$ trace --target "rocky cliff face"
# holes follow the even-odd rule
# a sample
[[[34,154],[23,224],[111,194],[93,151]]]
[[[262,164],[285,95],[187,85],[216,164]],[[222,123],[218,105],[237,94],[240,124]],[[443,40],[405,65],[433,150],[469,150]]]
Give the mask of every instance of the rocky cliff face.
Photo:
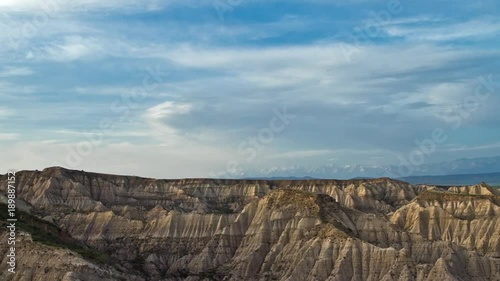
[[[178,180],[159,180],[71,171],[60,168],[50,168],[40,172],[26,171],[17,173],[18,207],[22,208],[26,225],[18,237],[18,273],[11,275],[6,271],[6,245],[0,245],[2,280],[285,280],[289,281],[318,280],[500,280],[500,193],[483,183],[475,186],[444,188],[429,186],[414,186],[404,182],[388,179],[338,181],[330,180],[278,181],[190,179]],[[7,188],[5,176],[0,178],[0,190],[4,200]],[[2,240],[7,234],[4,226],[0,232]]]

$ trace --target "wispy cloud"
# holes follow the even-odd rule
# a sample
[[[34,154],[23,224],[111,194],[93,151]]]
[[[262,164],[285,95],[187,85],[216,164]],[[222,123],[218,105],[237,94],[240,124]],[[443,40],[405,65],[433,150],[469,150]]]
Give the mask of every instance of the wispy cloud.
[[[0,78],[14,77],[17,76],[28,76],[33,74],[34,72],[31,68],[27,67],[5,67],[2,69],[0,69]]]
[[[489,18],[485,19],[475,19],[464,22],[452,23],[444,21],[440,22],[437,24],[425,22],[415,22],[415,25],[406,25],[400,22],[393,23],[390,25],[384,28],[387,35],[393,37],[401,37],[411,41],[436,42],[441,42],[457,40],[485,40],[500,35],[500,20]]]
[[[67,61],[71,61],[83,58],[88,58],[95,59],[100,57],[107,51],[104,45],[98,40],[94,38],[85,38],[78,36],[68,36],[61,42],[53,43],[31,50],[27,56],[28,59],[51,60],[62,62]]]
[[[494,142],[496,143],[492,143],[477,145],[470,145],[456,144],[452,144],[448,145],[448,149],[447,150],[451,152],[470,151],[483,150],[487,150],[496,148],[500,148],[500,142]]]
[[[337,151],[331,150],[305,150],[303,151],[294,151],[283,153],[275,154],[267,156],[269,158],[285,158],[290,159],[299,158],[305,158],[317,156],[327,156],[336,152]]]
[[[168,5],[179,3],[176,1],[142,0],[143,1],[135,0],[110,0],[106,1],[92,0],[70,0],[66,1],[58,0],[41,1],[35,0],[5,0],[0,3],[0,8],[5,11],[24,12],[42,11],[65,12],[70,11],[77,12],[93,10],[112,9],[126,9],[131,10],[135,9],[156,10]]]
[[[146,68],[158,66],[170,76],[150,92],[147,99],[116,124],[115,130],[107,132],[101,146],[81,165],[111,172],[127,171],[158,176],[206,176],[209,171],[224,169],[228,161],[242,160],[237,146],[268,127],[275,108],[287,107],[297,118],[265,148],[265,156],[250,163],[242,162],[253,169],[294,166],[296,161],[319,165],[325,162],[360,163],[390,161],[379,157],[413,149],[415,140],[427,136],[434,127],[448,125],[439,114],[453,109],[475,90],[477,76],[493,74],[496,81],[500,52],[495,48],[500,29],[497,17],[484,15],[494,10],[495,1],[489,1],[487,6],[475,4],[473,10],[457,9],[456,14],[426,1],[417,8],[406,6],[402,13],[379,25],[380,34],[357,43],[349,41],[350,32],[373,21],[373,14],[386,6],[372,1],[281,1],[243,1],[226,12],[224,21],[220,20],[211,0],[202,1],[76,0],[67,1],[7,0],[0,3],[0,40],[8,43],[0,45],[0,96],[3,102],[0,112],[3,139],[15,140],[17,146],[0,151],[22,168],[49,166],[52,160],[64,159],[67,146],[82,141],[82,132],[95,131],[104,118],[118,118],[109,105],[118,100],[126,105],[132,89],[140,84]],[[494,143],[492,131],[498,129],[498,97],[492,96],[450,139],[451,143],[468,144],[468,149],[450,151],[440,150],[440,157],[446,158],[498,151],[495,146],[483,147],[483,143]],[[33,15],[49,15],[46,24],[36,26],[28,37],[21,30],[33,23]],[[474,128],[482,128],[475,141],[466,141],[465,132]],[[346,60],[346,48],[356,51]],[[157,163],[168,162],[165,169]]]
[[[15,114],[15,110],[11,109],[5,108],[0,107],[0,119],[5,119],[5,118],[13,116]]]
[[[170,125],[171,119],[176,117],[180,115],[184,115],[189,113],[192,109],[192,105],[187,103],[180,103],[168,101],[157,105],[146,110],[144,116],[143,116],[146,122],[152,128],[151,134],[161,138],[165,141],[162,142],[174,145],[181,144],[184,138],[181,134],[182,131],[177,129]]]
[[[15,140],[19,138],[20,136],[19,134],[13,133],[0,133],[0,140]]]

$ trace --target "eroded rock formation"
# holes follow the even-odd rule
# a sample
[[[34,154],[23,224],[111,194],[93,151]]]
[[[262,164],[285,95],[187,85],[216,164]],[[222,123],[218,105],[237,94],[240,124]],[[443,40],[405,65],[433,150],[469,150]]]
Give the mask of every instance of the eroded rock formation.
[[[411,184],[385,178],[369,180],[311,180],[289,181],[188,179],[178,180],[160,180],[89,173],[49,167],[41,172],[27,171],[17,173],[18,205],[22,207],[26,223],[24,234],[18,236],[18,274],[8,275],[4,259],[0,267],[2,280],[283,280],[291,281],[342,280],[500,280],[500,191],[483,184],[473,186],[448,188]],[[34,224],[42,233],[49,232],[49,243],[43,238],[30,233]],[[5,175],[0,180],[0,189],[4,200],[7,187]],[[6,245],[2,244],[0,254],[5,259]],[[0,232],[2,241],[7,234],[4,226]]]

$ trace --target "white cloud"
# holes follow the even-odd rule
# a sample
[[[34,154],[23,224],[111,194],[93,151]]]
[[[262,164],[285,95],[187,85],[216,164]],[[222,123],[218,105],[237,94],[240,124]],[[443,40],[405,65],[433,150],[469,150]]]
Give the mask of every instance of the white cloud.
[[[336,151],[332,150],[304,150],[300,151],[294,151],[276,154],[270,155],[266,158],[286,158],[290,159],[297,158],[305,158],[319,156],[324,156],[336,153]]]
[[[457,23],[449,23],[443,22],[437,25],[433,24],[432,25],[420,24],[412,26],[396,23],[391,23],[388,27],[383,28],[386,34],[392,37],[403,37],[411,41],[420,41],[433,42],[459,40],[468,40],[487,39],[496,36],[500,33],[500,22],[496,19],[487,19],[476,19],[465,22]]]
[[[118,130],[114,131],[106,131],[104,136],[103,137],[107,138],[114,137],[114,138],[118,137],[122,138],[123,137],[148,137],[151,135],[149,131],[143,130],[144,131],[136,130]],[[80,137],[84,137],[84,133],[87,131],[67,130],[45,130],[44,132],[50,133],[51,134],[64,135],[68,135]]]
[[[10,117],[14,115],[16,111],[12,109],[4,108],[0,107],[0,119],[4,119]]]
[[[107,51],[102,42],[95,38],[90,37],[72,36],[65,37],[63,42],[52,43],[46,46],[36,49],[31,52],[34,59],[45,60],[52,60],[62,62],[75,60],[87,57],[90,58],[99,58]]]
[[[379,23],[380,26],[387,26],[415,24],[432,23],[440,22],[444,20],[443,18],[427,15],[417,15],[417,16],[398,18],[394,18],[384,23],[384,22]],[[371,22],[374,19],[370,19]],[[369,23],[368,20],[367,23]]]
[[[273,98],[293,96],[295,101],[306,100],[318,100],[343,104],[356,103],[366,98],[365,102],[391,96],[403,90],[412,96],[420,88],[434,88],[434,92],[441,90],[437,88],[447,84],[463,83],[463,79],[474,79],[466,72],[462,72],[462,77],[453,77],[455,73],[444,73],[442,81],[436,81],[431,77],[425,77],[418,81],[409,81],[450,65],[484,56],[494,56],[494,53],[483,53],[430,45],[396,44],[389,46],[354,46],[357,50],[349,63],[345,57],[341,46],[337,44],[314,44],[301,46],[257,48],[198,48],[185,46],[156,54],[176,63],[183,67],[217,71],[223,74],[210,79],[214,81],[196,81],[179,83],[185,88],[187,84],[193,89],[200,88],[196,84],[202,83],[205,90],[213,84],[214,91],[223,92],[232,87],[227,84],[234,83],[243,84],[245,88],[255,91],[273,89]],[[436,93],[424,95],[433,102],[437,99],[446,100],[447,97],[441,97]]]
[[[42,13],[47,10],[50,13],[54,13],[72,11],[83,11],[109,9],[137,9],[154,10],[178,1],[144,0],[109,0],[105,1],[95,0],[50,0],[46,1],[34,0],[2,0],[0,3],[0,10],[18,12],[37,12]]]
[[[140,107],[128,117],[133,123],[119,124],[117,130],[106,135],[106,140],[84,165],[103,171],[142,171],[153,169],[156,176],[161,177],[161,169],[145,161],[179,161],[186,167],[183,173],[193,176],[191,167],[206,171],[212,164],[223,165],[226,158],[245,158],[237,153],[237,145],[268,125],[272,109],[287,104],[298,117],[284,133],[277,134],[274,142],[266,146],[265,155],[250,165],[260,166],[287,164],[292,158],[322,161],[321,156],[334,153],[342,159],[364,159],[379,147],[385,156],[388,150],[400,150],[402,146],[413,146],[413,138],[430,125],[425,122],[434,117],[436,106],[445,107],[459,102],[473,88],[475,76],[492,66],[485,59],[498,58],[498,52],[492,51],[488,53],[462,46],[437,44],[456,39],[485,38],[498,32],[498,22],[493,20],[470,21],[463,24],[448,24],[444,19],[422,16],[396,19],[382,27],[392,36],[407,38],[406,43],[391,42],[350,45],[325,39],[276,46],[269,40],[259,45],[259,40],[293,34],[297,37],[317,27],[320,19],[285,16],[277,22],[234,25],[212,22],[203,23],[166,22],[163,26],[135,25],[131,29],[126,21],[102,19],[94,24],[76,16],[72,22],[64,12],[94,11],[107,13],[116,10],[134,13],[159,8],[183,1],[91,0],[70,0],[62,3],[57,15],[21,51],[28,53],[28,65],[39,72],[52,71],[50,61],[70,63],[76,60],[85,60],[81,74],[92,68],[92,75],[72,78],[37,90],[40,94],[27,97],[16,112],[0,108],[0,119],[9,117],[16,113],[25,120],[15,122],[42,121],[55,129],[42,136],[72,142],[81,136],[80,128],[99,124],[100,118],[111,115],[108,102],[102,102],[131,90],[126,86],[132,73],[143,70],[143,65],[151,61],[172,73],[168,84],[161,84]],[[26,169],[33,163],[51,165],[43,157],[49,152],[62,159],[65,148],[62,143],[41,140],[35,144],[25,143],[27,151],[15,150],[21,155],[26,152],[28,160],[17,161]],[[0,11],[17,10],[29,13],[18,13],[28,18],[40,10],[40,1],[6,1],[0,2]],[[32,68],[21,67],[0,70],[0,78],[32,74]],[[113,85],[85,85],[86,81],[95,81],[100,72],[109,74],[110,70],[116,71],[110,81]],[[0,96],[8,86],[8,96],[19,98],[20,86],[0,82]],[[198,166],[196,160],[205,155],[213,158]],[[73,65],[56,64],[71,72]],[[344,54],[349,50],[355,51],[348,61]],[[177,171],[181,168],[169,163],[167,168]],[[151,143],[151,148],[133,142]],[[104,156],[111,158],[102,163],[97,162]],[[85,101],[84,105],[74,103],[75,99]],[[223,157],[213,152],[221,148]],[[77,80],[80,85],[67,85]],[[95,96],[80,95],[89,92]],[[124,150],[127,156],[119,156]]]
[[[41,169],[52,166],[62,166],[67,168],[104,173],[137,175],[161,178],[202,177],[206,178],[220,170],[225,170],[225,165],[231,158],[231,154],[227,151],[218,147],[202,146],[190,146],[182,148],[148,144],[144,145],[122,142],[113,143],[92,148],[88,155],[82,156],[76,153],[78,143],[68,143],[36,141],[17,141],[6,149],[1,149],[2,157],[0,164],[0,170],[16,169],[14,170]]]
[[[496,143],[483,144],[479,145],[465,145],[456,143],[447,145],[446,147],[448,147],[447,151],[452,152],[468,151],[485,150],[500,148],[500,142],[496,142]]]
[[[258,66],[260,71],[268,69],[277,69],[289,66],[306,64],[307,65],[330,67],[336,65],[347,64],[342,52],[341,46],[337,44],[326,44],[316,45],[312,45],[259,48],[196,48],[189,46],[183,46],[171,50],[162,56],[184,66],[203,68],[216,68],[234,70],[248,69],[253,67]]]
[[[13,133],[0,133],[0,140],[4,140],[2,141],[9,140],[15,140],[19,138],[20,136],[19,134]]]
[[[33,74],[34,72],[31,68],[25,67],[6,67],[0,70],[0,78],[4,78],[18,76],[28,76]]]
[[[180,114],[185,114],[191,111],[192,107],[192,104],[178,103],[170,101],[159,104],[156,106],[149,108],[146,113],[146,118],[150,120],[163,120],[169,117]]]
[[[164,144],[175,145],[185,144],[186,142],[185,138],[179,130],[169,125],[170,119],[179,115],[187,114],[191,111],[193,107],[191,104],[168,101],[147,109],[143,116],[146,123],[150,126],[152,130],[150,135],[158,137],[163,140]]]

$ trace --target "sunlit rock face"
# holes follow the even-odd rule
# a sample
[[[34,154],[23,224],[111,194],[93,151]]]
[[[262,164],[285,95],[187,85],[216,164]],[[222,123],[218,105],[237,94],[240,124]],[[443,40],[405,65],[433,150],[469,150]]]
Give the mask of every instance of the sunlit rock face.
[[[181,180],[161,180],[90,173],[53,168],[39,172],[29,171],[17,173],[17,197],[26,218],[42,232],[50,230],[52,244],[29,233],[30,228],[18,236],[18,273],[8,276],[6,261],[7,246],[2,243],[0,249],[2,259],[0,280],[279,280],[296,281],[337,280],[500,280],[500,197],[498,191],[484,184],[474,186],[445,188],[421,185],[417,186],[391,179],[337,181],[333,180],[308,180],[292,181],[187,179]],[[4,201],[7,188],[5,176],[0,178],[0,189]],[[90,250],[93,255],[82,255],[78,249]],[[7,234],[4,226],[0,232],[2,242]]]

